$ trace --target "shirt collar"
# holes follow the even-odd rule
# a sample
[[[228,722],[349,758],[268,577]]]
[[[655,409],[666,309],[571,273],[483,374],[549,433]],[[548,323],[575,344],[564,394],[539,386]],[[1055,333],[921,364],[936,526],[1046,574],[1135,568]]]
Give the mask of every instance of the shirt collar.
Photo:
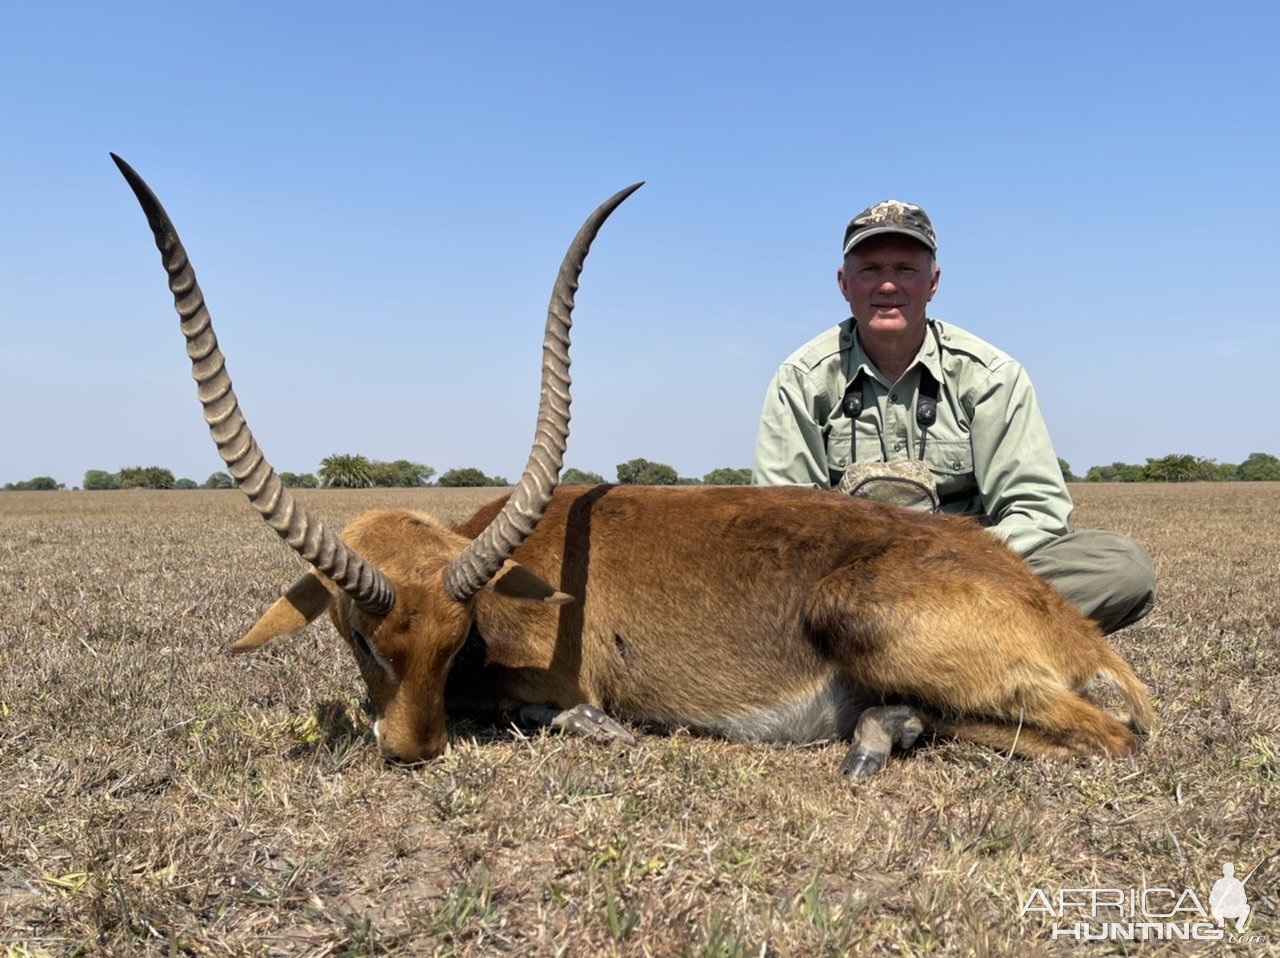
[[[840,335],[840,346],[845,355],[845,372],[850,382],[861,372],[888,387],[893,385],[887,382],[866,353],[857,334],[856,321],[851,317],[841,324]],[[943,382],[943,369],[939,343],[940,337],[934,333],[941,325],[936,321],[929,318],[923,343],[904,376],[920,365],[927,369],[937,382]]]

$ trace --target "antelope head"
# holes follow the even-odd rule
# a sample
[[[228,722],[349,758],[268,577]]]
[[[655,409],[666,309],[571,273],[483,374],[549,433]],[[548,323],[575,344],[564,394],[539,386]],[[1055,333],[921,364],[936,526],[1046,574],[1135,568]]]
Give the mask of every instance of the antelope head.
[[[389,760],[412,762],[438,757],[447,743],[443,692],[451,661],[465,640],[472,620],[475,596],[483,587],[514,600],[555,606],[572,600],[509,558],[541,520],[558,480],[568,435],[570,396],[569,355],[571,316],[578,279],[591,244],[604,221],[641,183],[618,192],[588,217],[566,252],[550,299],[543,348],[541,397],[533,446],[520,482],[500,513],[478,537],[471,541],[424,514],[385,510],[362,514],[338,537],[296,501],[263,456],[239,408],[199,285],[177,232],[153,192],[126,162],[112,154],[147,217],[168,276],[206,422],[230,474],[263,518],[311,567],[232,649],[249,652],[273,638],[298,630],[326,610],[354,655],[372,702],[375,734],[381,754]]]

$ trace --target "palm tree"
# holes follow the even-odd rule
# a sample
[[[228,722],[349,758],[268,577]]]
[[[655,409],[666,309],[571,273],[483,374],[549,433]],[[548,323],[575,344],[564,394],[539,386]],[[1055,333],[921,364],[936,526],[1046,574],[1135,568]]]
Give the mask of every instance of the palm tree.
[[[321,484],[326,487],[349,488],[365,488],[372,485],[371,473],[369,460],[361,454],[333,454],[322,460],[318,471]]]

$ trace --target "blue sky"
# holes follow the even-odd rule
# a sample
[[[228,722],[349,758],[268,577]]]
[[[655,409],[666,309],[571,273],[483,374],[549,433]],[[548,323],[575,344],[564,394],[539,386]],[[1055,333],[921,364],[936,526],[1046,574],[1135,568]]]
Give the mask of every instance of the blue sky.
[[[200,416],[176,318],[147,226],[107,153],[115,150],[136,167],[164,202],[191,253],[248,420],[277,470],[310,471],[335,451],[518,476],[532,438],[542,320],[557,265],[580,220],[606,196],[637,179],[648,182],[604,227],[586,267],[574,324],[574,417],[567,464],[613,477],[616,464],[638,456],[670,463],[686,476],[750,463],[762,393],[776,366],[801,343],[847,315],[834,283],[843,226],[858,209],[889,196],[924,205],[938,228],[943,279],[931,313],[989,339],[1028,367],[1059,451],[1075,468],[1181,452],[1237,463],[1254,450],[1280,454],[1276,253],[1280,245],[1278,7],[1267,3],[881,3],[833,3],[248,3],[10,4],[0,20],[0,331],[0,483],[45,474],[78,486],[86,469],[159,464],[200,482],[222,466]]]

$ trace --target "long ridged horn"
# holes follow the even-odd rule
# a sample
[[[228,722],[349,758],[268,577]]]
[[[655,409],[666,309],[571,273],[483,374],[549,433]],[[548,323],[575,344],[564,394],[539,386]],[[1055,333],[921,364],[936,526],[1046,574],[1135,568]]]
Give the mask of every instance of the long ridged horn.
[[[570,397],[569,356],[571,316],[581,271],[592,242],[608,216],[643,183],[637,183],[616,193],[592,213],[577,233],[562,262],[550,301],[544,338],[540,404],[533,446],[522,479],[502,510],[486,528],[443,572],[447,595],[456,601],[465,601],[483,588],[537,525],[549,503],[558,480],[568,435]]]
[[[384,617],[395,604],[394,587],[373,565],[359,556],[296,502],[262,454],[240,410],[212,325],[210,315],[182,242],[158,199],[139,175],[115,153],[110,155],[133,190],[148,220],[169,279],[205,417],[220,454],[239,487],[271,527],[307,561],[342,588],[364,611]]]

